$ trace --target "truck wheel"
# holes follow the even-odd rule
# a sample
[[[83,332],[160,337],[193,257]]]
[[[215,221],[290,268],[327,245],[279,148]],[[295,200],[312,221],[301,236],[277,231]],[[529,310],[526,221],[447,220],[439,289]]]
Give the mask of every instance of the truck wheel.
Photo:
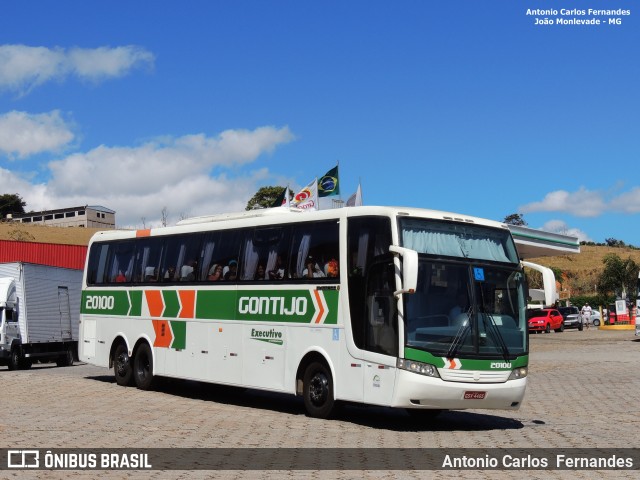
[[[318,362],[313,362],[305,369],[304,380],[303,395],[305,408],[309,417],[321,418],[325,419],[331,416],[335,402],[334,397],[332,376],[329,370],[324,363]]]
[[[13,348],[10,355],[9,360],[8,366],[9,370],[18,370],[21,368],[22,364],[22,357],[21,357],[19,348]]]
[[[121,342],[116,348],[114,355],[114,373],[117,384],[121,386],[129,386],[133,385],[133,371],[130,359],[126,345]]]
[[[147,343],[142,343],[135,354],[133,365],[133,376],[137,387],[142,390],[147,390],[151,389],[154,380],[153,371],[153,358],[151,349]]]
[[[58,367],[65,367],[72,366],[74,360],[73,353],[71,349],[68,349],[65,354],[57,359],[56,363]]]

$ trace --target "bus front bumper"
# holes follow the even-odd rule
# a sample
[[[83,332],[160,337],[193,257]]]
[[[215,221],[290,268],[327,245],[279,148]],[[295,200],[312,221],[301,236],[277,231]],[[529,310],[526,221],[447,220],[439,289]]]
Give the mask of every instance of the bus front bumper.
[[[393,406],[398,407],[422,409],[448,409],[452,410],[467,409],[495,409],[516,410],[520,408],[526,388],[526,378],[512,380],[501,383],[477,383],[445,381],[440,378],[430,377],[398,369],[395,395],[393,401]]]

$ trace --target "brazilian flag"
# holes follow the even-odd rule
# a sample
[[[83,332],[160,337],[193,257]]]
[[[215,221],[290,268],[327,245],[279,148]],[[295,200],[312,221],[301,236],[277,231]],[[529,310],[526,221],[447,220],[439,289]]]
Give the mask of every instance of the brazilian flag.
[[[330,170],[323,176],[318,180],[318,197],[326,197],[340,194],[339,187],[338,168],[337,164],[334,168]]]

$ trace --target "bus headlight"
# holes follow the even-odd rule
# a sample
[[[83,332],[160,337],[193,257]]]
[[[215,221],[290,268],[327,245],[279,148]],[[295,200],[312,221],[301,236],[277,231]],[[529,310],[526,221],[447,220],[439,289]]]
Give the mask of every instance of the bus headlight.
[[[397,362],[397,367],[411,372],[421,374],[427,376],[439,378],[439,375],[437,369],[434,365],[399,358]]]
[[[514,380],[524,378],[528,375],[528,371],[527,367],[521,367],[513,370],[510,375],[508,379],[509,380]]]

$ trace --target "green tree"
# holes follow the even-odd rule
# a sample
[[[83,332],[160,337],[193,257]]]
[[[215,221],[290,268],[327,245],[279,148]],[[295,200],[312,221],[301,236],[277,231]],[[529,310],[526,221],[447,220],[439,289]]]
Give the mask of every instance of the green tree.
[[[276,200],[284,191],[286,187],[272,186],[266,186],[260,188],[247,203],[246,210],[250,210],[262,208],[270,208]],[[292,198],[292,194],[290,192],[290,199]]]
[[[608,254],[602,259],[605,265],[604,269],[598,278],[598,292],[603,294],[612,293],[617,296],[621,296],[622,292],[626,292],[627,298],[634,300],[637,295],[637,284],[638,274],[640,267],[633,259],[629,258],[622,260],[617,254]]]
[[[503,223],[505,223],[509,225],[520,226],[526,226],[528,225],[521,214],[517,213],[513,213],[513,214],[508,215],[504,218]]]
[[[23,200],[19,194],[2,194],[0,197],[0,218],[5,218],[7,214],[14,213],[18,214],[21,213],[25,213],[24,207],[26,206],[26,202]]]

